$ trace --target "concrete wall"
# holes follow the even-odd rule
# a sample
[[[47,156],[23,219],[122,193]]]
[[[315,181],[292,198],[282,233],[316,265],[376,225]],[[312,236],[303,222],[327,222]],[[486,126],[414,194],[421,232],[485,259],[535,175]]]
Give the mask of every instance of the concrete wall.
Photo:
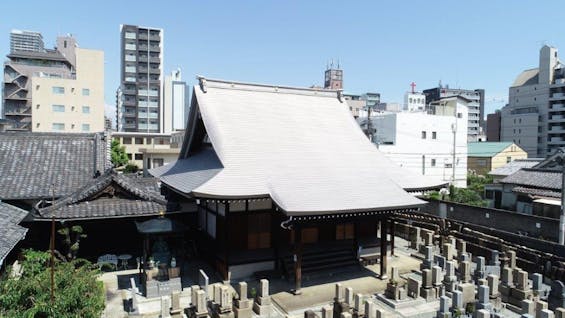
[[[513,233],[522,233],[528,236],[536,238],[542,237],[547,240],[557,241],[559,229],[559,220],[550,218],[523,214],[511,211],[497,209],[476,207],[462,204],[447,202],[443,201],[429,200],[429,204],[425,207],[424,211],[431,214],[439,216],[442,204],[446,207],[447,214],[447,218],[470,223],[486,227]]]

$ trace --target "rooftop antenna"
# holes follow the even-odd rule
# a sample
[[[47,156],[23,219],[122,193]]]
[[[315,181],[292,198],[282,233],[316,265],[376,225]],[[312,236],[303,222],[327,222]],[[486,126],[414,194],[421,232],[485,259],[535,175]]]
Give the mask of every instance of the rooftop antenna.
[[[331,60],[331,64],[330,65],[333,70],[334,63],[333,59],[333,57]]]
[[[440,78],[438,85],[439,88],[444,88],[442,86],[442,82]]]
[[[340,69],[340,61],[338,58],[337,63],[337,69]]]
[[[410,87],[411,85],[411,93],[413,94],[415,93],[415,89],[416,85],[414,82],[411,82]]]

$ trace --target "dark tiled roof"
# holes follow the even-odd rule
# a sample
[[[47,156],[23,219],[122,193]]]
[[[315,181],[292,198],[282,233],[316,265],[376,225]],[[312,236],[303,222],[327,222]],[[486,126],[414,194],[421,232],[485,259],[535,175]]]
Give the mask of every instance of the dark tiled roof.
[[[551,171],[536,169],[522,169],[499,181],[502,183],[512,184],[545,189],[561,190],[562,177],[562,173],[557,171]]]
[[[71,193],[92,180],[96,169],[102,173],[110,168],[109,157],[109,150],[102,134],[31,133],[22,132],[14,133],[0,133],[0,199],[7,200],[37,199],[48,198],[52,196],[51,184],[55,183],[55,196],[60,197]]]
[[[58,219],[88,219],[150,215],[154,215],[167,210],[167,202],[163,196],[159,193],[158,181],[154,178],[139,178],[117,174],[113,172],[109,172],[93,180],[77,191],[58,200],[51,206],[39,209],[40,218],[50,218],[54,215]],[[121,191],[125,193],[118,193]]]
[[[544,189],[532,188],[517,186],[512,189],[513,192],[535,196],[546,197],[560,198],[561,196],[561,192]]]
[[[544,159],[540,158],[529,158],[525,159],[517,159],[512,161],[501,167],[494,169],[487,174],[494,176],[507,176],[512,174],[523,168],[531,168],[539,163]]]
[[[27,216],[28,212],[8,204],[0,202],[0,265],[4,259],[20,240],[24,239],[27,229],[18,225],[23,219]]]

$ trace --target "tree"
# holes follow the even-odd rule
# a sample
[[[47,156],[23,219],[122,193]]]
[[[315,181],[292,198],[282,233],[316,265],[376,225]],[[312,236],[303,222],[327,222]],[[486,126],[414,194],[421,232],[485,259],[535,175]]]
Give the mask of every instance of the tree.
[[[113,139],[111,143],[111,160],[112,164],[116,167],[122,166],[128,163],[129,159],[125,151],[125,147],[121,145],[119,141],[117,139]]]
[[[103,284],[96,279],[98,272],[92,264],[83,259],[75,259],[69,262],[56,260],[55,265],[55,295],[53,305],[50,298],[50,286],[49,253],[31,250],[24,250],[24,259],[22,263],[22,274],[18,278],[5,274],[0,280],[0,317],[83,317],[87,318],[94,317],[100,317],[105,305],[105,298]],[[6,273],[11,272],[7,269]]]
[[[75,259],[79,249],[80,239],[88,237],[83,232],[82,226],[77,225],[70,227],[64,227],[58,230],[58,233],[64,237],[63,242],[65,246],[66,250],[65,257],[68,261]]]
[[[138,171],[139,169],[137,165],[133,163],[129,163],[125,166],[124,171],[126,173],[134,173]]]

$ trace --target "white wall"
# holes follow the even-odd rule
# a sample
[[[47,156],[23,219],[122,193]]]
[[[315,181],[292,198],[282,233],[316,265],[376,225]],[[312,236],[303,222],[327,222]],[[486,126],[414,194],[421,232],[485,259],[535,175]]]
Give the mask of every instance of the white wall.
[[[431,115],[424,113],[412,113],[406,112],[393,114],[387,113],[376,114],[372,122],[377,131],[374,142],[379,142],[379,150],[396,163],[418,174],[422,174],[436,177],[448,182],[452,180],[453,170],[449,165],[453,163],[453,140],[454,136],[452,126],[457,123],[456,138],[455,177],[455,185],[459,187],[466,187],[467,165],[467,108],[462,104],[458,104],[457,108],[461,115],[461,119],[454,116]],[[426,138],[422,138],[422,131],[426,131]],[[433,139],[433,132],[436,132],[436,139]]]

